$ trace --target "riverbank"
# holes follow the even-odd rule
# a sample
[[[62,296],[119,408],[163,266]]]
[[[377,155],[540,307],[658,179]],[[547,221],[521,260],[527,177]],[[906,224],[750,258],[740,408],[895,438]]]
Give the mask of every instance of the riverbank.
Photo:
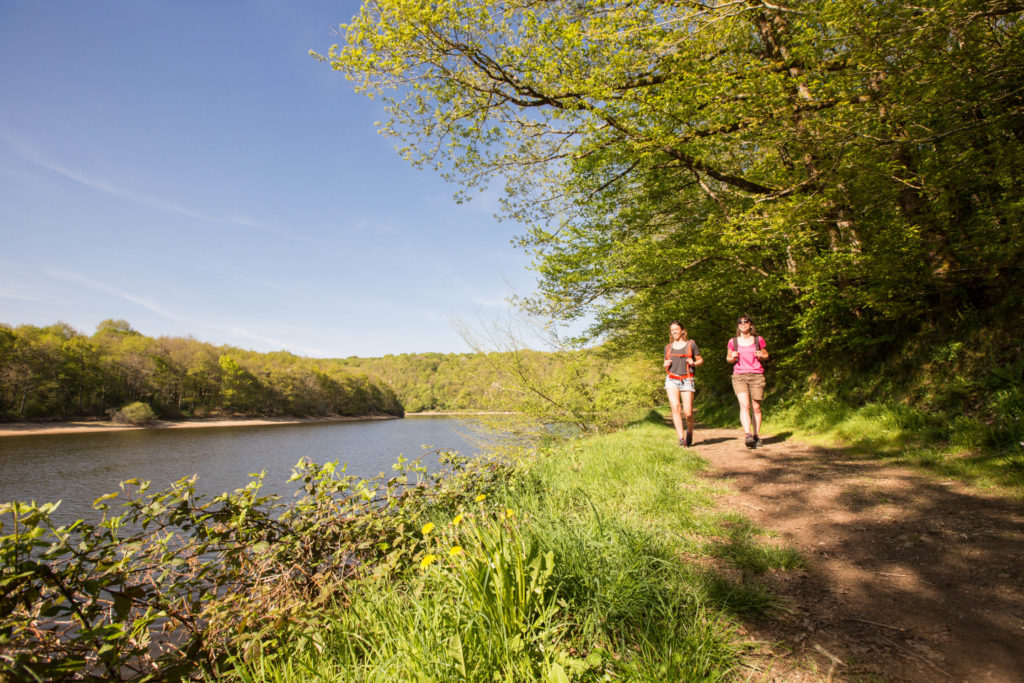
[[[180,429],[241,427],[315,423],[324,423],[358,421],[400,419],[392,415],[369,415],[363,416],[236,418],[201,418],[182,420],[161,420],[142,426],[120,424],[109,421],[66,421],[42,423],[34,422],[0,423],[0,437],[48,434],[74,434],[98,432],[164,429]]]
[[[483,416],[506,415],[515,415],[520,413],[513,411],[423,411],[412,413],[406,413],[404,417],[414,417],[423,416],[427,417],[448,416]]]
[[[413,557],[401,591],[365,583],[348,608],[317,615],[314,621],[323,646],[274,643],[275,663],[240,661],[235,680],[301,681],[312,671],[324,680],[350,680],[369,669],[381,679],[414,679],[422,666],[433,680],[448,681],[457,664],[487,673],[521,666],[521,679],[571,680],[549,672],[567,662],[576,668],[573,680],[595,680],[610,673],[623,680],[730,680],[741,677],[804,683],[832,680],[1018,680],[1021,667],[1021,595],[1022,511],[1018,502],[968,485],[873,460],[847,447],[823,447],[796,442],[787,431],[766,434],[763,448],[747,450],[737,429],[698,428],[693,449],[679,448],[669,427],[649,421],[611,434],[570,442],[529,460],[521,473],[485,483],[476,503],[434,513],[415,523],[428,547]],[[478,610],[490,615],[518,614],[487,592],[478,604],[458,603],[478,574],[465,570],[484,566],[495,551],[479,547],[488,534],[467,534],[465,525],[483,524],[490,506],[512,538],[502,547],[520,558],[509,566],[546,566],[537,595],[557,586],[558,610],[535,609],[512,649],[495,629],[474,652],[461,641],[455,664],[444,644],[471,630]],[[515,656],[495,662],[491,653],[512,650]],[[375,649],[351,655],[365,641]],[[519,641],[544,643],[534,650]]]

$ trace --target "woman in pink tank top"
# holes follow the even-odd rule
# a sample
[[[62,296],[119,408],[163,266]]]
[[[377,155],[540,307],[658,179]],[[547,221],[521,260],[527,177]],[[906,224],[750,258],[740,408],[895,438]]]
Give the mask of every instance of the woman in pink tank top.
[[[762,420],[761,403],[763,399],[765,385],[764,368],[760,361],[769,357],[764,339],[756,334],[756,330],[749,316],[740,316],[737,322],[737,335],[728,342],[726,361],[734,364],[732,380],[734,391],[739,403],[741,424],[745,432],[745,445],[749,448],[756,448],[763,445],[759,435]]]

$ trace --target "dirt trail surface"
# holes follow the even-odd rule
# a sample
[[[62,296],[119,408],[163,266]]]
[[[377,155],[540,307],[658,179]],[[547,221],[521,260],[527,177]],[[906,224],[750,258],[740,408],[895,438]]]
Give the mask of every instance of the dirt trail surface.
[[[720,503],[775,532],[804,555],[808,568],[761,577],[790,611],[744,624],[748,636],[762,647],[751,680],[784,681],[1024,681],[1024,501],[998,497],[960,483],[858,457],[841,449],[820,448],[788,440],[788,433],[765,437],[763,449],[747,449],[738,430],[697,429],[695,451],[711,463],[706,476],[730,489]]]

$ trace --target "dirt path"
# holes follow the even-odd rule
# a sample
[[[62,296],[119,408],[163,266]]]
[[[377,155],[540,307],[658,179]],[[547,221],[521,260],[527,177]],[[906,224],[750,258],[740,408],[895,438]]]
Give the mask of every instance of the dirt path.
[[[711,463],[707,478],[723,482],[731,491],[721,502],[776,533],[804,554],[809,568],[763,578],[792,612],[744,625],[752,639],[772,644],[761,661],[767,673],[754,673],[751,680],[804,681],[1024,681],[1024,503],[992,496],[964,485],[858,457],[839,449],[828,449],[789,441],[785,433],[766,438],[763,449],[745,449],[739,430],[699,429],[695,434],[697,452]]]

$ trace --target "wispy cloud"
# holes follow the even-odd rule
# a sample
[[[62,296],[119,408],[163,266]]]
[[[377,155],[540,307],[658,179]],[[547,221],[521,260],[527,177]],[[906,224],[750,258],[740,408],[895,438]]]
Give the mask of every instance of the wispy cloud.
[[[112,295],[123,299],[176,322],[190,322],[180,315],[170,311],[151,300],[78,274],[44,267],[45,274],[52,278]],[[205,324],[204,328],[221,333],[252,340],[274,349],[287,349],[294,352],[316,357],[323,357],[327,355],[324,351],[299,345],[294,343],[262,335],[242,327]],[[0,295],[5,294],[0,290]]]
[[[169,319],[179,322],[185,322],[184,317],[169,311],[153,301],[123,290],[74,273],[44,267],[44,273],[52,278],[73,284],[86,287],[121,298]]]
[[[234,225],[261,230],[283,238],[306,243],[316,243],[313,239],[292,233],[286,230],[239,215],[218,216],[195,210],[176,202],[152,195],[131,190],[102,178],[91,175],[69,167],[47,157],[25,141],[11,132],[9,128],[0,121],[0,138],[7,142],[21,158],[39,167],[100,193],[135,204],[205,222]]]
[[[0,290],[0,298],[37,303],[60,303],[57,299],[7,290]]]

